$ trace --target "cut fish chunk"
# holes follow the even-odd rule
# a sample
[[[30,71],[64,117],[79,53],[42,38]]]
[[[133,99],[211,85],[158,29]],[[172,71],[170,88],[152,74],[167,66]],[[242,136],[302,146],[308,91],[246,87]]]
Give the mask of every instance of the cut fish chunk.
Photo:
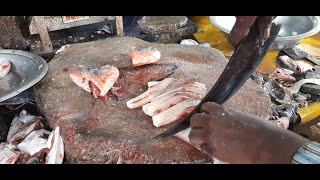
[[[118,78],[119,76],[119,71],[116,67],[108,65],[105,65],[99,68],[91,69],[79,71],[71,71],[69,75],[73,82],[83,89],[88,92],[91,92],[95,98],[101,97],[105,96],[114,84]]]
[[[0,67],[0,78],[4,77],[8,72],[9,74],[9,72],[11,69],[11,64],[9,60],[4,60],[6,61],[1,62]]]
[[[171,88],[173,89],[169,90],[166,92],[152,99],[151,102],[153,102],[170,95],[178,92],[189,92],[199,94],[201,97],[202,99],[207,93],[207,89],[205,87],[189,86],[181,86],[177,88]]]
[[[22,128],[9,140],[9,142],[15,144],[14,142],[18,142],[22,140],[32,132],[32,131],[40,129],[44,126],[43,125],[40,120],[41,119],[38,119],[34,122],[24,124]]]
[[[156,48],[148,47],[143,48],[141,47],[134,47],[132,51],[131,58],[132,56],[132,65],[133,67],[140,66],[153,63],[158,61],[160,59],[161,55],[161,54]]]
[[[154,86],[150,88],[146,91],[137,97],[130,100],[126,102],[126,104],[129,109],[133,109],[139,107],[140,107],[149,102],[155,97],[162,93],[172,82],[175,79],[171,78],[167,78],[158,83]]]
[[[38,116],[29,115],[25,110],[22,110],[19,115],[19,116],[14,117],[14,118],[11,123],[9,131],[7,136],[7,140],[8,142],[17,141],[22,139],[28,135],[28,134],[34,130],[39,129],[44,125],[41,123],[42,117]]]
[[[48,148],[46,135],[47,136],[51,135],[50,134],[50,132],[43,129],[35,131],[32,132],[17,146],[20,151],[22,152],[26,152],[30,154],[32,156],[37,153],[41,151],[43,149]]]
[[[15,151],[7,147],[8,144],[4,143],[1,143],[0,146],[0,164],[15,164],[15,163],[18,159],[20,155],[20,152]]]
[[[201,99],[201,95],[195,93],[189,92],[175,92],[173,93],[168,95],[161,98],[156,101],[151,102],[143,106],[142,108],[145,114],[150,115],[148,116],[153,116],[185,100],[190,98],[195,99]]]
[[[153,123],[154,126],[159,127],[173,122],[179,119],[192,111],[200,102],[200,100],[188,99],[184,101],[183,101],[160,113],[152,117]]]
[[[61,164],[63,163],[64,155],[64,144],[61,136],[60,135],[60,131],[59,127],[56,127],[52,133],[50,135],[47,142],[48,147],[50,150],[46,158],[46,164]]]

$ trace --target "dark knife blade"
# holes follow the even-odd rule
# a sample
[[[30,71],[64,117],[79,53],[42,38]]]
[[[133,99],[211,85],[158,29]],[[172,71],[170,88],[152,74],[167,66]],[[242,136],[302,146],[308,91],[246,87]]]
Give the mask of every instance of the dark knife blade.
[[[220,104],[222,104],[228,100],[231,96],[237,92],[244,83],[248,80],[250,76],[255,70],[261,62],[271,47],[280,29],[281,25],[272,24],[273,16],[259,16],[251,28],[247,36],[240,41],[233,55],[224,70],[220,77],[217,81],[213,87],[209,92],[199,104],[181,123],[174,127],[154,137],[154,139],[161,139],[175,134],[183,130],[187,129],[190,125],[190,119],[193,114],[197,113],[200,109],[202,104],[206,102],[214,102]]]

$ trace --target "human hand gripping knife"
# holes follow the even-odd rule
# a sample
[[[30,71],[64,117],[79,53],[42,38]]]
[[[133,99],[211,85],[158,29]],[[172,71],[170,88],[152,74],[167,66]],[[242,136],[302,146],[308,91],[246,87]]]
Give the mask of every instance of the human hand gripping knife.
[[[280,30],[281,25],[277,25],[272,22],[275,16],[258,16],[258,17],[253,24],[250,29],[250,31],[247,36],[242,39],[237,46],[232,57],[219,78],[213,87],[209,92],[190,114],[178,125],[154,137],[154,139],[162,139],[173,135],[190,127],[190,119],[193,114],[198,113],[200,109],[202,104],[206,102],[214,102],[218,104],[222,104],[227,101],[230,97],[236,93],[244,83],[248,80],[250,76],[255,70],[261,62],[271,47],[277,35]]]

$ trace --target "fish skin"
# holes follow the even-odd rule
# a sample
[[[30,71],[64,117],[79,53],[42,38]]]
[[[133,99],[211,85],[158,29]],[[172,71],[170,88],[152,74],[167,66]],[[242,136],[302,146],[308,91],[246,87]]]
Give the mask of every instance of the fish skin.
[[[148,103],[152,99],[160,94],[173,82],[173,78],[167,78],[158,83],[154,86],[150,88],[146,91],[140,95],[126,102],[126,104],[129,109],[133,109],[139,107],[140,107]]]
[[[158,61],[161,57],[161,53],[156,48],[148,47],[133,47],[132,50],[131,59],[132,57],[132,67],[142,66],[147,64],[151,64]]]
[[[88,92],[92,93],[95,98],[102,97],[104,97],[112,87],[117,80],[119,76],[120,72],[119,71],[116,67],[108,65],[101,66],[103,67],[92,69],[88,69],[80,71],[70,71],[69,75],[72,81],[81,88]]]

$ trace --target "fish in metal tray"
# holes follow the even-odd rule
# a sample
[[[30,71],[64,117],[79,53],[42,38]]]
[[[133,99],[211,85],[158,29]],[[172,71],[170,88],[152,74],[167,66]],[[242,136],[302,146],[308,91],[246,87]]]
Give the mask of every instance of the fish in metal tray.
[[[11,64],[9,60],[4,60],[6,61],[1,62],[0,67],[0,79],[5,76],[9,72],[11,68]]]

